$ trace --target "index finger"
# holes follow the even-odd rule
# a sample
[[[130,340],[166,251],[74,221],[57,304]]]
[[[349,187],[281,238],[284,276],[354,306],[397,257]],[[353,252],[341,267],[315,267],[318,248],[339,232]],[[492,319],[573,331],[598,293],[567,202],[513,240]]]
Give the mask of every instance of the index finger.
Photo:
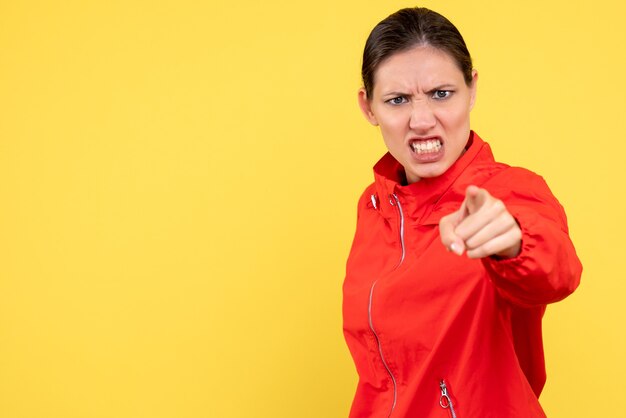
[[[466,202],[469,214],[477,212],[485,203],[489,199],[490,195],[487,190],[474,185],[469,185],[466,190],[466,197],[464,203]]]

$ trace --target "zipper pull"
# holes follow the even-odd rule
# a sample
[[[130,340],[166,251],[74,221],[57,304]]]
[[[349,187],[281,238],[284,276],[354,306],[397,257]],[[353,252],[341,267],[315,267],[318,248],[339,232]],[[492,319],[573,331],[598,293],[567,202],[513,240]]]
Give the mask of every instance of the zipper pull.
[[[376,210],[378,209],[378,198],[375,194],[371,194],[371,196],[370,197],[373,208]]]
[[[451,398],[448,393],[448,390],[446,385],[445,380],[442,379],[439,384],[441,391],[440,406],[445,409],[449,409],[452,418],[457,418]]]

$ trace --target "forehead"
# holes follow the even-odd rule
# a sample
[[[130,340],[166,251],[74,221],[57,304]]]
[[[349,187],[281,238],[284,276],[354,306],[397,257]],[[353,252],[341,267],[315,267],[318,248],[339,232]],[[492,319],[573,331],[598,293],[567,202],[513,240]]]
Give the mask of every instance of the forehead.
[[[378,67],[375,73],[374,90],[389,89],[405,87],[417,87],[428,88],[443,84],[456,84],[464,80],[463,75],[453,58],[447,52],[428,46],[418,46],[408,50],[395,53],[382,62]]]

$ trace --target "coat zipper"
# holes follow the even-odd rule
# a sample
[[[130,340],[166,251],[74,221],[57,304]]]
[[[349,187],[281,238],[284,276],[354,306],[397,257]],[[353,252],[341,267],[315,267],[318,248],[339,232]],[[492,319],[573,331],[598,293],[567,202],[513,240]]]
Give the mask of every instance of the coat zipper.
[[[376,332],[373,324],[372,315],[372,305],[374,288],[377,282],[376,280],[372,285],[370,290],[368,310],[368,317],[370,329],[372,332],[376,340],[380,357],[383,364],[392,381],[393,387],[393,402],[388,416],[390,417],[394,410],[396,405],[397,399],[397,385],[395,377],[391,371],[386,361],[382,351],[382,346],[379,338]]]
[[[393,206],[397,206],[400,218],[400,230],[401,252],[401,258],[396,268],[400,266],[404,260],[406,252],[405,248],[404,235],[404,216],[401,204],[396,194],[392,194],[391,196],[394,200],[390,199],[390,204]]]
[[[439,384],[441,391],[440,406],[445,409],[449,409],[452,418],[457,418],[456,412],[455,412],[453,403],[448,391],[445,380],[442,379]]]
[[[376,340],[380,357],[383,364],[387,372],[391,379],[393,387],[393,402],[388,416],[391,416],[395,408],[397,401],[397,382],[385,359],[382,349],[382,346],[378,335],[375,330],[373,322],[372,315],[373,292],[377,281],[372,284],[370,291],[368,309],[368,317],[370,329],[372,332]],[[401,252],[401,256],[400,260],[395,268],[398,268],[404,261],[406,252],[404,238],[404,217],[401,204],[398,198],[394,193],[390,197],[390,204],[398,208],[400,219],[400,232]],[[376,206],[373,200],[374,207]]]

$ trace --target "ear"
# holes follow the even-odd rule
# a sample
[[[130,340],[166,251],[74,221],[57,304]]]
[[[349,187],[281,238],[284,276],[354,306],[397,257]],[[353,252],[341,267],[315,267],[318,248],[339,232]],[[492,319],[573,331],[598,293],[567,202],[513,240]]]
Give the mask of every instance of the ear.
[[[367,96],[367,94],[364,88],[360,88],[358,92],[358,100],[359,106],[366,119],[374,126],[378,126],[378,122],[371,108],[371,103]]]
[[[478,77],[478,73],[476,69],[472,69],[472,80],[470,90],[470,110],[472,110],[474,106],[476,100],[477,88]]]

